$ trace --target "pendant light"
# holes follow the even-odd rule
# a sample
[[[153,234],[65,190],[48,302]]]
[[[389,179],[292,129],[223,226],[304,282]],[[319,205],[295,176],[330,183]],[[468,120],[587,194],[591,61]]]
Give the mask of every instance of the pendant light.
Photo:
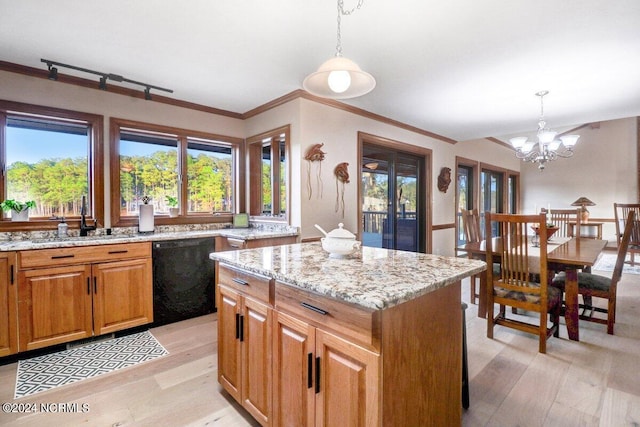
[[[356,7],[348,11],[344,10],[343,0],[338,0],[337,5],[338,12],[337,19],[337,38],[336,53],[334,57],[326,61],[319,67],[317,71],[307,76],[303,82],[303,88],[311,94],[325,98],[338,99],[346,99],[361,96],[368,93],[374,89],[376,82],[372,75],[362,70],[356,63],[349,59],[342,56],[341,33],[341,17],[344,15],[349,15],[362,6],[364,0],[359,0]]]

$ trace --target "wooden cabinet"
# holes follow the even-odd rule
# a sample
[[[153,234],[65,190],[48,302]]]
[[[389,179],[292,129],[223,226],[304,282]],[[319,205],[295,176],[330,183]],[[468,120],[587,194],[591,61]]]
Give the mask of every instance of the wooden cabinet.
[[[16,256],[15,252],[2,252],[0,255],[0,357],[16,353],[18,350],[17,296],[17,284],[15,278],[15,264]]]
[[[19,350],[24,351],[112,332],[153,322],[152,277],[150,243],[127,244],[24,251],[19,254],[18,294]]]
[[[288,244],[292,244],[297,242],[297,236],[289,236],[255,239],[241,239],[223,236],[215,236],[215,251],[218,252],[233,250],[258,248],[262,247],[283,245]]]
[[[234,399],[239,402],[251,415],[263,425],[271,425],[271,378],[272,366],[271,352],[273,311],[269,302],[270,279],[252,275],[222,266],[218,272],[218,290],[217,294],[218,318],[218,380]]]
[[[274,426],[334,426],[338,425],[361,426],[372,426],[379,425],[380,354],[372,351],[305,321],[283,313],[279,309],[275,311],[273,360],[274,364]],[[326,310],[327,306],[313,305],[301,300],[300,307],[311,311],[313,316],[341,317],[339,312]],[[287,311],[298,309],[296,305],[284,303],[282,308]],[[278,287],[276,291],[276,307],[280,296]],[[303,319],[313,320],[303,315]]]
[[[449,285],[381,310],[373,310],[315,293],[299,287],[261,277],[217,263],[219,270],[218,313],[219,381],[262,425],[285,426],[359,426],[460,425],[462,414],[462,317],[460,313],[460,282]],[[256,343],[247,345],[252,337]]]
[[[274,426],[334,426],[338,425],[371,426],[378,425],[379,354],[367,350],[337,336],[280,312],[276,312],[274,346],[273,350],[274,370]]]

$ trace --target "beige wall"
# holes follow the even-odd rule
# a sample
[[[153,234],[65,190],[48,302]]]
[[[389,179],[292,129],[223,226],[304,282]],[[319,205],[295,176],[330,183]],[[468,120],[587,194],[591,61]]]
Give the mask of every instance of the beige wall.
[[[541,207],[570,208],[571,203],[583,195],[593,201],[597,205],[588,208],[592,218],[614,219],[613,202],[637,203],[638,186],[637,155],[637,134],[635,117],[601,122],[599,128],[586,127],[575,132],[581,136],[575,148],[574,157],[552,161],[542,173],[533,164],[523,164],[521,171],[523,185],[521,209],[527,213],[532,213],[535,207],[538,211]],[[603,226],[603,238],[615,241],[615,227],[612,222]]]
[[[437,177],[442,167],[455,168],[455,156],[461,156],[507,169],[521,171],[522,211],[529,212],[544,206],[565,207],[579,196],[587,196],[598,205],[590,208],[593,217],[613,218],[613,201],[636,202],[637,187],[636,154],[636,118],[602,122],[599,129],[583,128],[574,158],[557,160],[540,173],[535,166],[517,160],[510,149],[484,139],[451,144],[319,103],[299,98],[244,121],[223,116],[152,102],[130,97],[7,72],[0,71],[0,99],[10,100],[105,115],[105,152],[108,156],[108,118],[115,117],[244,138],[289,124],[291,128],[291,224],[301,227],[302,238],[319,237],[319,233],[313,226],[316,222],[325,228],[332,228],[342,221],[349,230],[357,231],[357,170],[357,135],[359,131],[432,150],[431,199],[433,225],[453,224],[455,217],[455,181],[445,194],[437,190]],[[327,154],[322,166],[323,196],[320,200],[315,193],[310,201],[307,195],[307,165],[304,156],[308,147],[317,143],[324,143]],[[345,187],[345,218],[334,210],[336,193],[333,169],[336,163],[348,161],[352,182]],[[454,255],[455,232],[451,227],[432,232],[433,253]],[[109,188],[105,188],[105,214],[109,217]],[[613,235],[612,226],[604,228],[608,238]],[[315,186],[316,165],[312,165],[312,182]],[[109,182],[109,167],[105,167],[105,183]]]
[[[453,224],[455,216],[455,180],[445,194],[437,190],[437,177],[442,167],[449,167],[454,171],[456,155],[474,158],[504,168],[518,170],[520,163],[511,157],[512,151],[486,140],[481,140],[455,145],[345,111],[304,99],[297,99],[246,121],[249,134],[254,135],[287,123],[292,123],[292,180],[294,184],[292,191],[292,225],[301,226],[302,238],[321,237],[313,225],[317,223],[327,230],[334,228],[342,221],[350,231],[356,231],[358,227],[357,171],[358,160],[357,145],[358,131],[432,150],[431,199],[433,225]],[[322,163],[321,178],[323,185],[323,198],[316,190],[317,163],[311,165],[312,198],[308,199],[307,182],[307,163],[304,159],[307,149],[316,143],[324,143],[325,159]],[[333,170],[339,162],[348,162],[351,182],[345,186],[345,215],[335,211],[336,195],[336,186]],[[433,254],[454,255],[455,231],[451,228],[434,231],[432,235]]]

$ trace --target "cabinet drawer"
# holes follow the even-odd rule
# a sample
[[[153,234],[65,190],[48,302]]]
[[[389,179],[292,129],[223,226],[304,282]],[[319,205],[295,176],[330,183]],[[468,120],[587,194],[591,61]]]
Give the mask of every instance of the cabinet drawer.
[[[141,242],[140,243],[110,244],[89,246],[43,249],[21,251],[19,254],[19,269],[66,265],[99,262],[124,259],[151,257],[151,246],[150,242]]]
[[[240,292],[243,294],[251,296],[270,305],[270,285],[271,279],[266,277],[248,273],[228,266],[223,264],[219,264],[218,277],[217,279],[219,284],[223,284]]]
[[[332,331],[348,339],[352,339],[369,348],[379,350],[380,324],[380,311],[367,309],[343,302],[276,281],[275,290],[275,310],[288,313],[299,319],[306,321],[319,328]]]

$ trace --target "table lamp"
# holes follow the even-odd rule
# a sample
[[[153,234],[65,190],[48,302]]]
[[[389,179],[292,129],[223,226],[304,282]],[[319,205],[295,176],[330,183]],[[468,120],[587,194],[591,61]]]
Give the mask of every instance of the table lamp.
[[[588,222],[589,218],[589,212],[586,207],[587,206],[595,206],[595,203],[583,196],[584,197],[581,197],[571,204],[571,206],[581,206],[581,222],[584,223]]]

